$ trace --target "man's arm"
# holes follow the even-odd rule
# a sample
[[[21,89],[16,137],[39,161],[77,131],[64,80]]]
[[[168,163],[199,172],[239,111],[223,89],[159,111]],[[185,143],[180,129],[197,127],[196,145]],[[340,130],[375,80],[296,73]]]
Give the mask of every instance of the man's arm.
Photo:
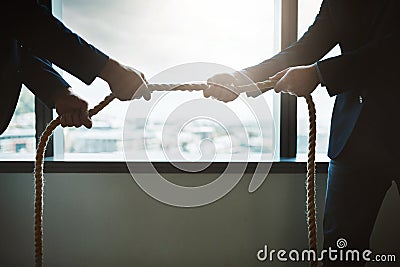
[[[77,95],[73,94],[68,83],[60,76],[58,72],[53,69],[50,62],[45,59],[39,58],[28,53],[22,49],[20,74],[19,73],[21,81],[44,103],[50,108],[56,108],[57,113],[61,116],[61,124],[63,127],[70,126],[79,127],[83,125],[89,128],[93,125],[88,115],[88,103]]]
[[[3,27],[28,50],[33,54],[46,59],[64,69],[87,84],[90,84],[97,76],[108,61],[108,57],[103,53],[91,45],[67,28],[56,18],[51,13],[47,8],[36,4],[36,1],[20,0],[15,0],[8,11],[7,18],[3,18]]]
[[[320,59],[335,46],[338,42],[337,34],[333,26],[329,11],[329,7],[326,0],[324,0],[314,22],[309,28],[307,32],[296,42],[273,57],[264,61],[257,65],[246,68],[238,73],[218,75],[210,78],[208,82],[221,85],[232,84],[240,85],[241,76],[244,74],[249,77],[252,81],[257,82],[266,80],[277,73],[292,66],[305,65],[311,65]],[[212,96],[218,99],[226,102],[234,100],[239,95],[228,91],[219,86],[212,86],[204,92],[204,97]],[[252,92],[246,94],[252,96],[257,96],[262,92]],[[309,71],[314,69],[307,68]]]
[[[332,24],[332,21],[329,13],[327,1],[324,0],[322,4],[319,12],[315,20],[306,33],[296,42],[273,57],[257,65],[244,69],[244,73],[256,82],[266,80],[277,72],[292,66],[305,65],[313,64],[320,59],[335,46],[338,42],[337,34]]]
[[[32,55],[24,49],[21,49],[21,56],[20,77],[23,84],[43,102],[46,106],[50,108],[54,108],[55,104],[53,98],[54,94],[60,94],[66,92],[66,88],[70,88],[70,86],[62,77],[52,66],[51,62],[45,59]]]
[[[10,35],[17,39],[31,53],[46,59],[62,68],[89,85],[97,77],[99,77],[108,83],[113,94],[120,100],[127,100],[143,97],[146,99],[150,99],[150,94],[146,88],[142,85],[146,83],[143,74],[110,58],[67,28],[64,24],[54,17],[48,9],[31,0],[16,0],[11,5],[9,12],[11,16],[11,19],[0,18],[1,22]],[[139,88],[144,89],[137,92]]]

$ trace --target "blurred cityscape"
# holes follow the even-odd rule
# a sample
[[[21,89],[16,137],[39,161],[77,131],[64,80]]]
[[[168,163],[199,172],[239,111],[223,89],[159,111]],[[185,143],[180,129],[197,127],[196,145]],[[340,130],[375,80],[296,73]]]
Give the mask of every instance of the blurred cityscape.
[[[104,156],[115,157],[122,161],[124,150],[130,152],[130,160],[171,161],[187,160],[192,161],[225,161],[234,159],[246,161],[256,160],[262,154],[268,154],[270,159],[275,149],[272,129],[259,129],[257,123],[250,121],[241,125],[227,125],[221,126],[211,120],[195,120],[185,125],[180,131],[166,134],[165,128],[177,127],[171,121],[169,126],[162,121],[137,118],[128,124],[129,135],[125,137],[125,147],[123,147],[123,124],[115,123],[116,119],[99,116],[94,122],[92,129],[78,128],[63,128],[63,134],[55,136],[55,141],[64,144],[63,153],[73,158],[73,155],[88,155],[95,153]],[[30,92],[24,89],[21,95],[16,111],[8,128],[0,137],[0,158],[34,157],[35,149],[35,119],[33,97]],[[299,108],[298,135],[298,154],[307,153],[308,135],[308,123],[306,113],[303,108]],[[318,125],[317,138],[317,153],[326,153],[328,141],[329,127],[328,116],[320,116]]]
[[[0,137],[0,158],[13,158],[17,155],[14,154],[22,155],[24,154],[33,155],[35,148],[35,123],[34,102],[34,98],[31,92],[30,92],[24,87],[22,89],[20,97],[13,117],[8,127],[4,133]]]
[[[262,153],[272,154],[274,150],[272,131],[265,131],[261,132],[256,123],[249,123],[245,125],[225,125],[225,129],[213,122],[205,120],[195,121],[185,126],[182,131],[173,135],[163,135],[163,128],[169,128],[161,121],[147,121],[143,119],[136,119],[134,123],[135,127],[131,127],[129,136],[136,136],[140,138],[126,139],[125,148],[123,148],[123,128],[106,121],[95,121],[92,129],[78,128],[64,129],[64,153],[68,154],[97,153],[122,155],[123,149],[136,152],[135,160],[229,160],[233,154],[238,154],[249,158],[240,158],[246,161]],[[22,111],[18,108],[10,125],[4,134],[0,136],[0,151],[3,158],[16,156],[13,154],[35,154],[35,132],[34,128],[35,120],[34,113],[29,110]],[[298,153],[306,153],[308,140],[307,131],[307,119],[299,120],[299,126],[306,129],[299,131],[298,140]],[[325,153],[328,141],[328,129],[324,131],[320,130],[317,137],[317,153]],[[247,137],[240,135],[243,126]]]
[[[105,121],[100,124],[96,121],[93,128],[89,130],[83,129],[68,129],[65,133],[65,153],[109,153],[120,154],[123,150],[129,153],[129,160],[174,161],[186,160],[195,161],[226,160],[232,159],[232,155],[239,155],[235,157],[244,160],[255,157],[261,153],[272,155],[274,151],[273,135],[273,131],[265,131],[262,133],[257,127],[257,123],[244,125],[246,136],[240,134],[243,130],[243,126],[237,125],[224,125],[226,132],[222,127],[215,123],[207,120],[195,121],[188,124],[179,132],[166,134],[166,129],[176,125],[169,125],[161,121],[147,121],[144,119],[135,119],[135,121],[128,124],[129,129],[129,134],[125,136],[125,144],[123,144],[123,127],[114,127]]]
[[[96,153],[121,155],[123,150],[138,153],[134,160],[229,160],[233,154],[243,155],[242,161],[261,153],[272,154],[274,151],[273,132],[272,128],[261,131],[256,122],[249,122],[242,125],[219,125],[213,121],[204,119],[194,120],[187,124],[178,132],[169,132],[164,130],[176,126],[172,120],[169,125],[159,120],[148,121],[144,118],[136,118],[128,123],[129,128],[129,139],[125,139],[125,148],[123,148],[123,124],[115,122],[117,118],[99,117],[94,121],[92,129],[78,128],[67,128],[63,129],[64,136],[55,136],[55,142],[59,142],[58,138],[64,138],[64,154]],[[0,146],[1,158],[14,158],[18,155],[35,155],[35,124],[34,101],[33,95],[27,89],[23,88],[15,113],[8,128],[0,137]]]

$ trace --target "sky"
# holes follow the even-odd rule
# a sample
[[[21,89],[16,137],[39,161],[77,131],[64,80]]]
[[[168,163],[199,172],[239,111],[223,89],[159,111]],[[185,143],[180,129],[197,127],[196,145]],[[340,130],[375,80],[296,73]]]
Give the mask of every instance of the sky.
[[[142,70],[146,75],[151,76],[172,66],[190,62],[210,62],[222,64],[234,68],[242,68],[260,62],[273,54],[274,15],[274,1],[252,0],[243,1],[221,0],[184,1],[180,0],[155,0],[137,1],[121,0],[109,1],[87,0],[83,1],[73,0],[62,0],[62,18],[67,25],[106,53],[129,65]]]

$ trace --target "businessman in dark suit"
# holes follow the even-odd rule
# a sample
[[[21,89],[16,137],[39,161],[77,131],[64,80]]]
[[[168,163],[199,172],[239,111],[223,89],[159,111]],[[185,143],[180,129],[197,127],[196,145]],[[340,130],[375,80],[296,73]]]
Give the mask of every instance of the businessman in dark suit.
[[[129,100],[134,94],[136,98],[144,96],[147,100],[151,95],[145,89],[135,94],[138,88],[145,83],[143,74],[138,71],[123,65],[103,53],[72,32],[53,16],[48,9],[38,4],[33,0],[16,0],[7,2],[0,17],[0,56],[1,60],[0,67],[0,82],[2,95],[0,99],[0,134],[4,132],[8,125],[14,112],[22,84],[26,85],[41,101],[51,108],[55,107],[61,118],[61,126],[91,127],[91,121],[88,115],[88,103],[73,93],[69,85],[52,67],[52,62],[75,76],[87,84],[91,84],[97,76],[108,83],[113,94],[121,100]]]
[[[331,160],[328,173],[328,181],[324,217],[324,247],[336,249],[336,241],[340,238],[345,238],[349,244],[347,248],[368,249],[370,237],[377,215],[386,192],[394,180],[399,184],[399,176],[394,167],[400,158],[400,141],[395,125],[400,114],[398,107],[400,92],[399,73],[397,65],[400,61],[400,18],[398,13],[400,9],[400,1],[394,0],[324,0],[313,24],[299,40],[273,57],[255,66],[247,68],[239,72],[220,74],[210,78],[208,82],[227,86],[241,84],[241,75],[245,75],[257,82],[270,78],[278,80],[274,91],[288,93],[298,96],[310,95],[319,84],[325,87],[329,95],[336,98],[332,116],[328,155]],[[212,96],[223,101],[232,101],[238,96],[235,92],[218,86],[213,86],[203,94],[207,97]],[[365,262],[331,262],[325,258],[324,266],[364,266]],[[342,54],[322,61],[323,56],[339,43]]]

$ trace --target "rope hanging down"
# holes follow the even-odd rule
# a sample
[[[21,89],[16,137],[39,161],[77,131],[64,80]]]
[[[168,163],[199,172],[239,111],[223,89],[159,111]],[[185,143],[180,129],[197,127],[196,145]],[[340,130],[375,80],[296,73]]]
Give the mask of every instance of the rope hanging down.
[[[43,171],[44,167],[43,163],[46,147],[49,139],[56,127],[61,124],[59,116],[49,123],[40,138],[36,153],[35,171],[35,192],[34,215],[34,235],[35,257],[35,267],[41,267],[43,262],[43,193],[44,189],[43,184]],[[309,143],[308,150],[307,173],[306,187],[307,195],[307,202],[306,204],[307,212],[308,238],[309,242],[309,249],[317,252],[316,210],[315,199],[315,163],[316,119],[316,110],[311,95],[305,97],[308,106],[309,114]],[[172,91],[176,90],[189,91],[198,91],[207,89],[210,86],[206,84],[149,84],[147,88],[151,91]],[[248,85],[236,87],[238,93],[252,91],[256,88],[262,92],[268,91],[274,87],[276,82],[271,80]],[[89,111],[89,117],[94,116],[110,103],[115,97],[111,94]],[[316,267],[318,263],[317,261],[310,261],[310,267]]]

